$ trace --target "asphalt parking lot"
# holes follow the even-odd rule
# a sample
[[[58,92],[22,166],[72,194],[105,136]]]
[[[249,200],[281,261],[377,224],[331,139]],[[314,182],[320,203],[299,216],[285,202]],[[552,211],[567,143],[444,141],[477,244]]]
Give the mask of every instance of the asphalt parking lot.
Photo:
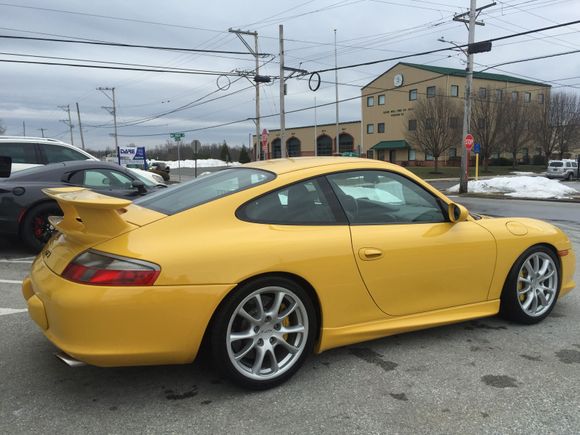
[[[26,274],[33,258],[15,242],[0,239],[0,433],[222,433],[464,433],[578,434],[580,426],[580,293],[578,289],[559,301],[550,317],[537,326],[521,326],[496,318],[488,318],[391,337],[333,350],[310,357],[295,377],[281,387],[263,392],[245,392],[220,377],[204,359],[191,365],[105,369],[89,366],[71,369],[53,356],[55,350],[27,315],[19,284]],[[580,221],[553,221],[565,230],[573,241],[577,257],[576,283],[580,282]],[[471,199],[471,209],[477,211],[478,199]]]

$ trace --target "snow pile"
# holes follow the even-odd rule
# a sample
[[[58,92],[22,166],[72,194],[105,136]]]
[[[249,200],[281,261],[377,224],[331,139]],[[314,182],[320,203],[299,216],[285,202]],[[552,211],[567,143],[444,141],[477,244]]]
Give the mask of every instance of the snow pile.
[[[224,161],[216,159],[197,159],[197,168],[206,167],[236,166],[241,164],[238,162],[233,162],[227,163]],[[181,160],[180,167],[185,168],[195,168],[195,160]],[[154,160],[156,161],[164,163],[172,169],[178,168],[178,161],[168,161]]]
[[[551,198],[564,198],[580,194],[577,190],[562,184],[556,180],[552,180],[542,177],[517,176],[515,177],[499,177],[486,180],[473,181],[469,181],[468,186],[468,192],[473,193],[497,193],[516,198],[536,198],[540,199]],[[452,193],[457,193],[459,190],[459,184],[448,189]]]

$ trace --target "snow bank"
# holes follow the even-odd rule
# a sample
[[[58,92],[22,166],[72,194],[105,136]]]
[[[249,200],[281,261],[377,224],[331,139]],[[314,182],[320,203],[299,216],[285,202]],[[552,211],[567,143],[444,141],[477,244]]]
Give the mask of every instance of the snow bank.
[[[579,194],[577,190],[567,186],[556,180],[552,180],[542,177],[517,176],[515,177],[499,177],[486,180],[473,181],[469,181],[468,186],[468,192],[473,193],[499,193],[516,198],[536,198],[540,199],[551,198],[564,198]],[[456,193],[459,191],[459,184],[448,189],[449,192]]]
[[[209,167],[232,166],[237,166],[241,164],[238,162],[230,162],[229,164],[224,161],[216,159],[197,159],[197,168]],[[181,160],[180,166],[183,168],[195,168],[195,160]],[[153,160],[156,161],[163,162],[172,169],[178,168],[178,161],[171,161]]]

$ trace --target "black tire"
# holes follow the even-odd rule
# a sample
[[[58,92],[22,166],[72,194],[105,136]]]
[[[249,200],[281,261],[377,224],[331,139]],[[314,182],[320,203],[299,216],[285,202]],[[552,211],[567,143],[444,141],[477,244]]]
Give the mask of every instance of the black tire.
[[[294,281],[283,277],[263,277],[251,281],[234,290],[219,307],[210,326],[209,342],[213,361],[226,377],[242,387],[255,390],[264,390],[281,384],[293,376],[313,349],[318,326],[315,309],[308,293]],[[235,333],[248,335],[248,338],[238,339]],[[278,310],[274,306],[279,299]],[[263,308],[259,310],[259,302]],[[303,332],[298,331],[302,326]]]
[[[25,216],[20,227],[20,237],[27,247],[36,252],[40,252],[46,243],[52,236],[55,231],[48,221],[48,216],[62,216],[63,214],[59,206],[53,202],[45,202],[30,209]]]
[[[500,315],[506,319],[523,324],[534,324],[540,322],[548,316],[555,305],[559,295],[561,284],[561,268],[559,259],[551,249],[543,245],[537,245],[527,249],[517,260],[511,268],[502,292],[500,308]],[[545,272],[541,272],[545,266]],[[537,269],[538,273],[533,272]]]

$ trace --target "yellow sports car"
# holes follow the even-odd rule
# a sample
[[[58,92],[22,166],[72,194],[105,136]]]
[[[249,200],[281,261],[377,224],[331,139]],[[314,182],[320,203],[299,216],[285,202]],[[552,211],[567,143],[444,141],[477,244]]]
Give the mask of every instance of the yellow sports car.
[[[541,321],[552,311],[557,299],[573,289],[575,258],[569,239],[556,226],[537,220],[520,218],[486,218],[472,214],[405,169],[382,161],[353,158],[318,157],[262,161],[231,168],[155,193],[134,202],[105,196],[80,188],[45,189],[45,193],[59,203],[65,217],[50,219],[58,231],[35,261],[22,289],[32,318],[69,361],[104,366],[191,363],[202,345],[207,345],[216,364],[231,379],[247,388],[262,389],[281,384],[295,373],[309,353],[414,330],[497,314],[526,325]]]

